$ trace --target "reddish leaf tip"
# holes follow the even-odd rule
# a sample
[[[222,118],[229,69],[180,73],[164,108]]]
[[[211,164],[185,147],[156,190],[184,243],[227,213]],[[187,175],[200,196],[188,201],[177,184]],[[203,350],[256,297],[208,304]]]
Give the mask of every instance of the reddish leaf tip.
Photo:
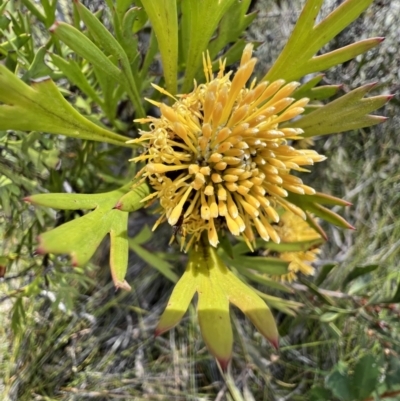
[[[385,37],[378,37],[376,38],[379,43],[383,42],[385,39]]]
[[[112,208],[114,209],[121,210],[122,206],[122,205],[121,201],[116,202],[118,203]]]
[[[216,358],[221,368],[224,373],[227,372],[231,359],[230,357],[228,358]]]
[[[50,28],[49,27],[49,32],[52,33],[54,33],[55,29],[59,26],[59,22],[57,21],[56,20]]]
[[[118,281],[114,283],[116,290],[123,289],[121,290],[130,291],[131,289],[131,287],[126,280],[122,280],[124,281]]]
[[[279,339],[278,337],[274,339],[268,339],[272,346],[277,350],[279,349]]]
[[[27,203],[32,203],[31,197],[30,196],[22,198],[23,201]]]
[[[44,254],[49,253],[41,246],[40,246],[35,250],[35,254],[38,255],[46,255]]]
[[[393,94],[388,95],[386,97],[387,101],[389,101],[396,95]]]

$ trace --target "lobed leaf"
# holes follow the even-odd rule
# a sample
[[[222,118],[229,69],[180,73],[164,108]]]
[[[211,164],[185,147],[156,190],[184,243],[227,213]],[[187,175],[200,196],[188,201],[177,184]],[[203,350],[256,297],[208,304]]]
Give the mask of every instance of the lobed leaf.
[[[287,81],[295,81],[308,74],[322,70],[351,59],[375,46],[381,42],[382,38],[374,38],[358,42],[321,56],[313,57],[316,54],[333,38],[350,24],[371,4],[373,0],[346,0],[319,23],[314,25],[324,0],[308,0],[305,5],[294,29],[279,57],[263,79],[271,82],[277,79],[284,79]]]
[[[74,109],[63,97],[54,82],[48,77],[32,82],[31,86],[27,85],[4,66],[0,64],[0,102],[5,103],[0,105],[0,130],[40,131],[55,134],[61,134],[75,138],[105,142],[122,146],[130,146],[125,143],[128,138],[105,129],[91,122]]]
[[[342,132],[370,126],[378,124],[386,120],[385,117],[370,115],[368,113],[378,109],[384,105],[393,96],[378,96],[367,98],[362,97],[373,88],[376,84],[368,84],[354,90],[324,106],[308,114],[296,121],[290,123],[290,127],[303,129],[303,137],[310,137]]]
[[[110,264],[111,272],[114,283],[117,288],[130,289],[124,278],[127,270],[128,256],[128,238],[127,233],[128,213],[117,210],[114,206],[122,195],[129,191],[131,184],[127,184],[123,187],[107,193],[90,195],[78,194],[40,194],[27,197],[25,201],[39,205],[73,210],[82,209],[95,209],[84,216],[68,222],[45,233],[38,237],[39,244],[37,252],[41,254],[53,253],[58,254],[70,254],[74,266],[83,266],[90,260],[106,234],[110,233]],[[137,196],[137,208],[143,207],[141,200],[143,197],[143,188],[148,184],[143,184],[133,190]]]

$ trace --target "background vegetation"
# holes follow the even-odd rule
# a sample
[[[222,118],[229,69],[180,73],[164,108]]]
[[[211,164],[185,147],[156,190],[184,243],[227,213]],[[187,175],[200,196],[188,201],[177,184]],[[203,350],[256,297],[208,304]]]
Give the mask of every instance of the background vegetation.
[[[206,350],[200,336],[193,306],[182,323],[168,334],[154,340],[153,331],[174,284],[161,275],[170,269],[179,275],[185,264],[185,257],[167,245],[170,234],[168,227],[159,228],[154,236],[145,227],[151,227],[155,217],[143,210],[132,214],[129,226],[132,248],[127,279],[133,289],[129,292],[115,292],[108,270],[108,245],[105,240],[96,256],[85,269],[72,268],[68,258],[35,255],[35,238],[39,233],[77,217],[75,212],[57,212],[43,208],[30,208],[20,200],[31,193],[73,191],[78,193],[99,192],[113,189],[127,175],[129,150],[68,138],[18,132],[0,132],[0,236],[0,272],[4,277],[0,283],[0,393],[3,400],[112,400],[116,399],[181,400],[232,400],[228,388],[237,389],[245,400],[400,400],[400,221],[400,183],[399,177],[400,144],[399,49],[400,1],[376,1],[360,19],[336,38],[330,46],[337,47],[365,37],[385,36],[386,40],[379,48],[327,72],[323,81],[328,84],[342,83],[344,93],[364,83],[378,81],[375,92],[396,95],[381,113],[390,119],[380,126],[316,140],[316,149],[330,158],[306,177],[306,184],[350,201],[354,206],[340,211],[355,227],[356,231],[345,231],[326,225],[330,240],[324,247],[315,278],[292,283],[292,293],[271,293],[302,304],[292,315],[275,310],[281,336],[281,349],[276,353],[239,313],[234,316],[235,345],[232,369],[235,383],[224,383],[213,358]],[[14,27],[20,25],[19,43],[10,44],[12,34],[3,13],[0,17],[1,43],[0,62],[10,66],[23,56],[29,68],[25,80],[50,74],[62,87],[69,101],[83,113],[104,122],[102,110],[91,108],[88,95],[64,78],[58,67],[52,71],[39,59],[33,63],[34,48],[49,39],[48,29],[54,21],[41,19],[27,7],[28,1],[11,1],[16,11]],[[249,40],[261,41],[257,53],[260,71],[265,71],[280,52],[304,2],[292,0],[253,0],[251,7],[259,12],[246,34]],[[107,123],[115,129],[132,134],[133,111],[127,99],[119,102],[117,119],[108,118]],[[72,19],[71,10],[57,1],[57,18]],[[106,24],[109,14],[105,5],[87,1],[92,10],[102,9],[102,17]],[[138,36],[144,53],[151,36],[145,31]],[[149,67],[154,75],[160,74],[160,62],[156,57]],[[325,14],[341,1],[326,1],[323,10]],[[27,32],[33,35],[26,38],[20,35]]]

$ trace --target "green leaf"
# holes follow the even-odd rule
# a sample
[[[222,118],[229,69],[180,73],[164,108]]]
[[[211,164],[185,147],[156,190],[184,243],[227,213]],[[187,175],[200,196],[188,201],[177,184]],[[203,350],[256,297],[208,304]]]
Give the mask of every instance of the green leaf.
[[[327,295],[322,293],[318,287],[313,283],[303,277],[300,277],[299,280],[302,284],[306,285],[312,294],[316,295],[322,302],[329,305],[334,306],[336,305],[335,301],[330,297]]]
[[[334,312],[329,312],[322,314],[319,318],[320,321],[324,323],[329,323],[335,321],[340,315],[340,313]]]
[[[116,209],[127,212],[135,212],[138,208],[138,195],[141,199],[145,199],[150,193],[150,187],[146,184],[135,188],[122,196],[119,200],[115,206]],[[141,205],[143,206],[146,204],[144,203]]]
[[[340,362],[335,369],[326,377],[325,382],[326,387],[330,389],[336,397],[343,401],[352,401],[354,398],[351,391],[351,382],[346,367],[342,367]]]
[[[291,316],[296,316],[298,310],[304,306],[302,303],[285,299],[279,297],[275,297],[264,293],[260,291],[256,290],[256,292],[261,298],[265,300],[268,305],[282,312]]]
[[[369,354],[362,357],[357,363],[354,369],[354,373],[351,379],[351,389],[356,399],[363,400],[369,396],[377,387],[379,383],[380,371],[381,365],[380,358],[378,358],[374,355]]]
[[[385,379],[385,383],[390,390],[394,387],[399,385],[400,369],[400,359],[396,356],[391,354],[388,358],[388,364],[385,374],[386,372]]]
[[[232,355],[233,338],[229,310],[229,301],[232,298],[227,296],[226,291],[221,282],[226,277],[221,277],[218,267],[207,267],[211,265],[208,263],[206,268],[198,267],[200,278],[198,296],[198,305],[197,305],[199,325],[203,339],[211,353],[216,357],[223,370],[226,371],[228,365]],[[233,289],[229,289],[231,295]]]
[[[166,90],[174,96],[177,92],[178,55],[178,27],[177,4],[177,0],[162,0],[158,1],[150,0],[140,0],[150,20],[157,39],[161,56],[166,84]],[[192,3],[196,4],[199,2],[185,1],[181,4]]]
[[[330,264],[326,264],[319,268],[319,273],[317,277],[315,278],[314,283],[317,285],[315,286],[319,286],[321,285],[332,270],[333,268],[337,266],[337,264],[332,263]]]
[[[104,49],[106,54],[114,57],[117,61],[119,68],[118,78],[121,85],[126,88],[129,96],[135,107],[139,117],[143,117],[145,114],[142,104],[142,100],[134,78],[133,72],[127,55],[123,48],[114,37],[100,21],[83,5],[78,1],[75,2],[76,6],[79,12],[81,18],[87,27],[90,33],[99,46],[100,46]],[[52,32],[56,32],[58,28],[56,27]]]
[[[184,80],[181,92],[186,93],[192,88],[194,79],[202,67],[202,55],[206,51],[212,36],[222,18],[233,4],[235,0],[203,0],[201,1],[185,1],[181,2],[182,11],[181,34],[181,48],[183,52],[183,57],[186,68],[184,76]]]
[[[347,275],[343,282],[343,288],[353,280],[361,276],[369,273],[376,270],[379,266],[380,265],[372,264],[374,265],[369,265],[356,267]]]
[[[321,205],[323,204],[334,205],[348,205],[349,203],[333,197],[318,193],[314,195],[301,195],[289,192],[288,196],[286,199],[290,202],[301,208],[301,209],[311,213],[320,218],[331,223],[344,228],[354,228],[346,220],[336,213]],[[316,231],[320,232],[315,226]]]
[[[113,281],[116,288],[122,288],[130,291],[130,287],[125,280],[128,263],[128,235],[127,231],[128,221],[128,213],[119,213],[113,221],[109,229],[110,239],[110,268]]]
[[[319,74],[312,78],[308,81],[300,86],[291,96],[297,100],[306,97],[313,101],[314,100],[321,100],[329,98],[335,95],[342,86],[343,85],[324,85],[316,87],[316,86],[323,78],[325,74]]]
[[[332,39],[352,22],[371,4],[373,0],[346,0],[323,20],[314,26],[318,14],[321,8],[323,0],[308,0],[305,5],[294,29],[289,39],[279,57],[264,78],[271,82],[277,79],[284,79],[287,81],[295,81],[308,74],[326,69],[351,59],[375,46],[381,42],[382,38],[375,38],[364,40],[320,56],[312,57],[318,52]]]
[[[255,291],[240,280],[224,266],[215,249],[210,247],[209,252],[211,263],[219,267],[219,275],[217,283],[221,286],[227,295],[230,302],[240,309],[251,321],[262,335],[269,340],[274,347],[278,349],[278,331],[272,314],[269,308],[262,299]]]
[[[25,84],[4,66],[0,64],[0,102],[5,103],[0,105],[0,130],[42,131],[54,134],[61,134],[75,138],[105,142],[123,146],[131,146],[125,143],[129,138],[125,137],[102,128],[91,122],[74,109],[63,97],[54,83],[50,78],[46,78],[32,82],[31,87]]]
[[[227,45],[231,43],[236,43],[239,38],[255,18],[257,15],[256,11],[246,16],[246,13],[249,8],[251,1],[249,0],[243,0],[241,1],[235,0],[228,10],[224,14],[219,25],[215,36],[209,44],[208,49],[212,60],[216,57],[219,52]]]
[[[228,263],[235,267],[240,266],[244,268],[255,270],[265,274],[272,275],[282,275],[288,273],[288,262],[282,260],[277,258],[266,257],[258,256],[235,256],[235,258]]]
[[[74,266],[81,266],[86,264],[90,259],[107,233],[110,233],[110,267],[114,283],[117,288],[131,289],[124,279],[127,270],[128,254],[128,242],[127,233],[128,213],[117,210],[114,206],[120,197],[129,190],[131,183],[121,188],[107,193],[90,195],[78,194],[44,194],[32,195],[24,200],[37,205],[73,210],[82,209],[95,209],[83,216],[68,222],[39,236],[39,244],[37,252],[41,254],[53,253],[58,254],[70,254]],[[137,208],[142,207],[142,189],[140,185],[137,189]]]
[[[256,274],[249,271],[248,269],[244,268],[239,268],[237,265],[236,268],[239,272],[242,275],[254,282],[262,284],[280,291],[292,294],[293,290],[284,284],[278,281],[270,279],[270,278],[264,275]]]
[[[165,310],[162,315],[155,331],[155,335],[157,336],[169,330],[177,324],[178,324],[187,310],[192,299],[196,291],[197,287],[196,269],[194,268],[193,261],[189,261],[186,270],[175,286],[172,293]]]
[[[311,389],[310,394],[310,401],[332,401],[333,398],[330,390],[325,388],[321,386],[315,386]]]
[[[8,41],[2,42],[0,45],[0,51],[4,54],[6,54],[6,52],[13,52],[19,49],[28,42],[31,37],[29,34],[24,33],[22,34],[17,36]]]
[[[65,76],[69,81],[75,85],[85,94],[94,101],[101,106],[103,102],[102,101],[90,83],[89,83],[81,69],[75,60],[72,59],[68,61],[61,57],[51,52],[50,55],[52,62]]]
[[[310,249],[323,243],[324,239],[320,238],[315,240],[292,242],[282,242],[278,244],[271,242],[265,242],[264,240],[256,239],[256,249],[267,249],[272,251],[281,253],[284,252],[293,252],[306,251]],[[240,242],[233,247],[233,253],[235,257],[248,253],[249,253],[249,248],[245,242]]]
[[[142,229],[135,237],[131,239],[132,242],[138,245],[141,245],[149,241],[152,237],[153,233],[146,224]]]
[[[157,255],[147,250],[135,242],[135,240],[129,240],[129,246],[131,250],[137,254],[137,255],[151,266],[157,270],[167,278],[174,283],[178,281],[178,276],[173,272],[173,268],[168,262],[161,258]]]
[[[378,124],[386,120],[385,117],[367,114],[378,109],[384,105],[392,96],[379,96],[364,98],[364,95],[374,88],[376,84],[367,84],[354,90],[324,106],[319,108],[296,121],[290,123],[290,127],[303,129],[303,137],[311,137],[319,135],[324,135],[353,130]]]

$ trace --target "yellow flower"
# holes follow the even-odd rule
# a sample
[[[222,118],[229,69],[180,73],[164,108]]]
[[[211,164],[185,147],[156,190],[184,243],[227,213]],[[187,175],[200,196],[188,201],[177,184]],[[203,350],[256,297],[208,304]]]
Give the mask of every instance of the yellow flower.
[[[291,96],[300,83],[280,80],[270,83],[252,81],[248,88],[245,86],[253,72],[256,61],[252,56],[252,45],[248,44],[244,49],[239,68],[231,81],[231,72],[224,73],[225,64],[221,61],[219,72],[214,78],[210,57],[204,58],[205,84],[195,85],[193,92],[175,97],[159,87],[154,87],[172,98],[175,102],[171,107],[159,102],[149,101],[159,107],[162,116],[136,120],[142,123],[149,123],[150,131],[141,131],[141,137],[130,142],[144,144],[147,150],[141,155],[133,159],[134,162],[145,161],[147,165],[138,173],[143,179],[147,178],[154,191],[146,200],[156,197],[160,199],[161,215],[154,228],[166,219],[171,226],[181,229],[183,243],[186,235],[191,236],[186,248],[199,239],[202,232],[207,231],[210,244],[217,247],[219,230],[226,228],[235,236],[242,235],[250,248],[255,239],[255,231],[266,241],[271,240],[279,244],[280,237],[270,222],[279,222],[277,208],[282,207],[305,219],[305,213],[298,207],[287,201],[288,192],[311,195],[316,192],[290,171],[307,171],[303,167],[322,161],[325,157],[312,150],[293,148],[288,141],[301,139],[302,130],[282,124],[300,115],[310,99],[304,98],[296,101]]]
[[[279,226],[275,227],[283,243],[284,242],[290,243],[295,242],[303,242],[321,239],[321,235],[308,225],[303,219],[291,212],[285,212],[280,218]],[[318,247],[304,251],[288,252],[282,252],[279,256],[280,259],[289,262],[288,273],[281,276],[276,276],[275,278],[291,282],[297,278],[297,273],[300,272],[306,275],[314,275],[314,269],[310,264],[316,260],[320,250]]]

